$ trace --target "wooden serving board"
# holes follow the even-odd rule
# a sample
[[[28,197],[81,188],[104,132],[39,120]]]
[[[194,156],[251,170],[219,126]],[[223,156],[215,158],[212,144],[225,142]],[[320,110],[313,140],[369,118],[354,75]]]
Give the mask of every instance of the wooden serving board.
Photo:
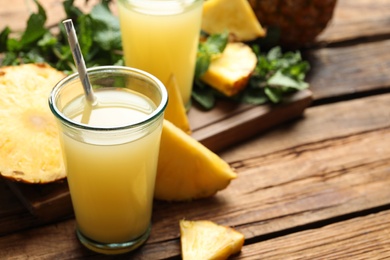
[[[209,111],[204,111],[196,107],[192,107],[188,114],[192,130],[193,137],[202,143],[211,150],[215,152],[219,151],[267,130],[277,125],[301,116],[307,106],[309,106],[312,100],[312,93],[308,90],[304,90],[296,93],[286,99],[284,103],[276,105],[271,105],[253,106],[241,104],[235,104],[225,101],[220,101],[215,108]],[[72,206],[69,192],[66,180],[49,184],[30,184],[20,183],[8,180],[4,180],[31,216],[20,219],[16,218],[20,225],[11,225],[6,221],[1,221],[2,217],[9,219],[13,214],[0,206],[0,234],[8,233],[29,227],[51,222],[73,216]]]

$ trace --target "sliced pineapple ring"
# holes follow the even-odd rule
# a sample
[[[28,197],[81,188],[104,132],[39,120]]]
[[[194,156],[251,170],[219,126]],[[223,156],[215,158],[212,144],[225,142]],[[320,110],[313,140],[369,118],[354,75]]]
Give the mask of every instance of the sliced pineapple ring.
[[[5,177],[16,180],[29,183],[46,183],[61,179],[66,176],[63,161],[56,122],[54,117],[50,111],[48,104],[48,98],[51,91],[55,84],[66,75],[45,64],[24,64],[26,65],[4,67],[0,68],[0,116],[1,120],[0,133],[0,174]]]
[[[237,41],[251,41],[264,36],[266,33],[260,24],[252,8],[247,0],[208,0],[204,2],[201,29],[210,34],[222,33],[227,31],[235,37]]]
[[[221,260],[226,259],[231,255],[235,254],[241,251],[243,245],[245,240],[244,235],[233,229],[232,228],[219,225],[211,221],[204,220],[198,221],[194,221],[180,220],[180,226],[181,242],[182,256],[183,260],[213,259],[219,259]]]
[[[228,186],[231,180],[237,176],[231,167],[217,155],[204,146],[202,144],[168,121],[164,120],[160,146],[160,150],[155,190],[155,199],[171,201],[182,201],[209,197]]]

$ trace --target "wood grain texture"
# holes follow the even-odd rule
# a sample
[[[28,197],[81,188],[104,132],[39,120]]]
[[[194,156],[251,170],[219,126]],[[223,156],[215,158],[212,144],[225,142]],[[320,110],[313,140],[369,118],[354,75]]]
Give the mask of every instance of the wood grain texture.
[[[354,111],[349,117],[350,127],[345,129],[334,122],[329,122],[327,117],[322,117],[322,110],[317,107],[309,108],[307,112],[313,117],[322,118],[317,121],[307,119],[303,129],[299,126],[273,136],[274,141],[286,138],[293,140],[296,135],[301,137],[299,142],[287,144],[282,148],[270,150],[264,154],[259,148],[257,154],[252,152],[252,155],[230,163],[236,168],[239,176],[229,187],[212,198],[190,202],[177,203],[155,202],[153,216],[153,227],[151,236],[146,245],[134,253],[123,256],[123,259],[130,256],[136,259],[149,259],[180,256],[179,230],[178,221],[184,218],[192,220],[201,219],[208,219],[224,225],[233,226],[245,235],[246,240],[252,240],[262,236],[348,214],[384,205],[390,205],[390,169],[387,163],[390,159],[390,127],[389,114],[382,119],[387,123],[374,123],[374,128],[370,122],[359,123],[363,117],[357,116],[363,113],[367,115],[382,107],[374,107],[369,104],[390,104],[390,94],[328,105],[328,109],[342,114]],[[45,250],[47,257],[60,257],[66,254],[79,257],[91,255],[81,248],[74,235],[74,220],[69,220],[55,225],[7,236],[3,241],[0,237],[0,246],[8,249],[3,252],[17,256],[23,256],[33,251],[37,252],[42,244],[47,246],[51,244],[54,237],[62,243],[54,245],[56,250]],[[35,237],[40,239],[31,239],[25,249],[13,250],[11,245],[19,240],[21,235]],[[310,131],[311,127],[315,127],[316,134],[303,135],[301,131]],[[321,128],[315,125],[320,122]],[[241,146],[240,150],[246,152]]]
[[[243,104],[237,104],[230,102],[219,102],[216,107],[209,111],[204,111],[195,107],[191,108],[188,115],[192,130],[192,136],[197,140],[214,152],[218,152],[231,146],[241,142],[261,133],[284,122],[300,117],[304,111],[312,103],[312,94],[310,90],[302,90],[286,98],[284,102],[276,105],[271,104],[267,104],[259,106],[255,106]]]
[[[41,227],[25,230],[29,226],[42,224],[23,207],[4,182],[0,181],[0,227],[18,228],[23,231],[0,237],[0,259],[158,259],[169,258],[180,259],[179,220],[184,218],[192,220],[207,219],[223,225],[233,226],[245,235],[246,243],[241,253],[232,259],[379,259],[390,258],[390,210],[390,145],[390,94],[389,65],[390,29],[389,24],[390,0],[339,0],[334,19],[318,40],[329,47],[307,50],[303,53],[310,59],[312,69],[309,78],[315,101],[328,101],[306,109],[302,117],[257,134],[247,140],[218,154],[235,168],[239,176],[227,189],[208,199],[180,203],[154,202],[152,234],[146,244],[136,252],[111,258],[93,253],[84,248],[76,239],[74,218]],[[7,9],[2,8],[6,2],[0,2],[0,17],[5,13],[21,7],[7,5]],[[47,4],[59,5],[56,0],[41,0]],[[220,117],[228,119],[222,109]],[[378,212],[374,214],[360,214],[372,211]],[[54,16],[61,17],[54,10]],[[0,19],[0,29],[4,20]],[[369,97],[361,97],[367,94],[373,95]]]
[[[388,62],[390,59],[390,40],[379,41],[381,42],[365,43],[347,47],[327,48],[312,51],[307,54],[311,66],[311,70],[307,79],[311,86],[313,93],[313,99],[317,100],[329,98],[340,97],[347,95],[355,95],[359,93],[370,91],[390,91],[390,63]]]
[[[232,258],[236,260],[241,259],[266,259],[270,260],[277,259],[302,259],[332,260],[345,259],[390,259],[390,210],[382,212],[348,220],[336,223],[319,228],[291,234],[286,236],[273,239],[245,246],[240,254]]]
[[[334,13],[333,18],[321,35],[317,39],[318,42],[325,44],[349,41],[359,39],[374,37],[390,36],[390,2],[387,0],[369,1],[365,0],[338,0]]]

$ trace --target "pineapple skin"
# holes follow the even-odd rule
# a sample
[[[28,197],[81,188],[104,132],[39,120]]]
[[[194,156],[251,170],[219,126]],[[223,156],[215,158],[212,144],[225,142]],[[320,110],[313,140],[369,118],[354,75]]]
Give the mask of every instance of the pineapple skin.
[[[264,27],[276,27],[280,29],[280,44],[287,48],[297,48],[306,46],[312,44],[320,33],[325,29],[332,17],[337,0],[248,0],[258,19]]]

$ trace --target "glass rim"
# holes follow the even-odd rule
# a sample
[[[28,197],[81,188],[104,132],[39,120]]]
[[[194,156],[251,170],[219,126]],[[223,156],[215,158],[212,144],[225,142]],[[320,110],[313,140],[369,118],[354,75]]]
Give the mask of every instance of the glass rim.
[[[132,8],[139,12],[154,11],[158,13],[147,13],[151,15],[153,14],[162,15],[171,15],[180,14],[189,10],[193,8],[198,4],[202,3],[205,0],[118,0],[119,3],[123,5],[127,8]],[[170,11],[161,11],[166,9],[165,8]]]
[[[61,123],[65,123],[70,126],[86,130],[97,131],[112,131],[123,130],[131,128],[134,128],[150,123],[159,117],[164,111],[167,105],[168,101],[168,93],[165,86],[158,78],[151,74],[145,71],[127,66],[108,65],[106,66],[100,66],[89,68],[87,69],[87,73],[108,72],[112,71],[117,72],[123,72],[140,75],[148,80],[153,81],[160,91],[161,96],[161,100],[155,110],[151,113],[143,120],[128,124],[119,126],[112,127],[92,126],[74,121],[65,116],[58,107],[56,103],[56,97],[58,97],[63,85],[77,80],[80,80],[78,72],[73,73],[65,77],[57,83],[55,85],[50,93],[48,101],[50,109],[57,119],[61,120]]]

